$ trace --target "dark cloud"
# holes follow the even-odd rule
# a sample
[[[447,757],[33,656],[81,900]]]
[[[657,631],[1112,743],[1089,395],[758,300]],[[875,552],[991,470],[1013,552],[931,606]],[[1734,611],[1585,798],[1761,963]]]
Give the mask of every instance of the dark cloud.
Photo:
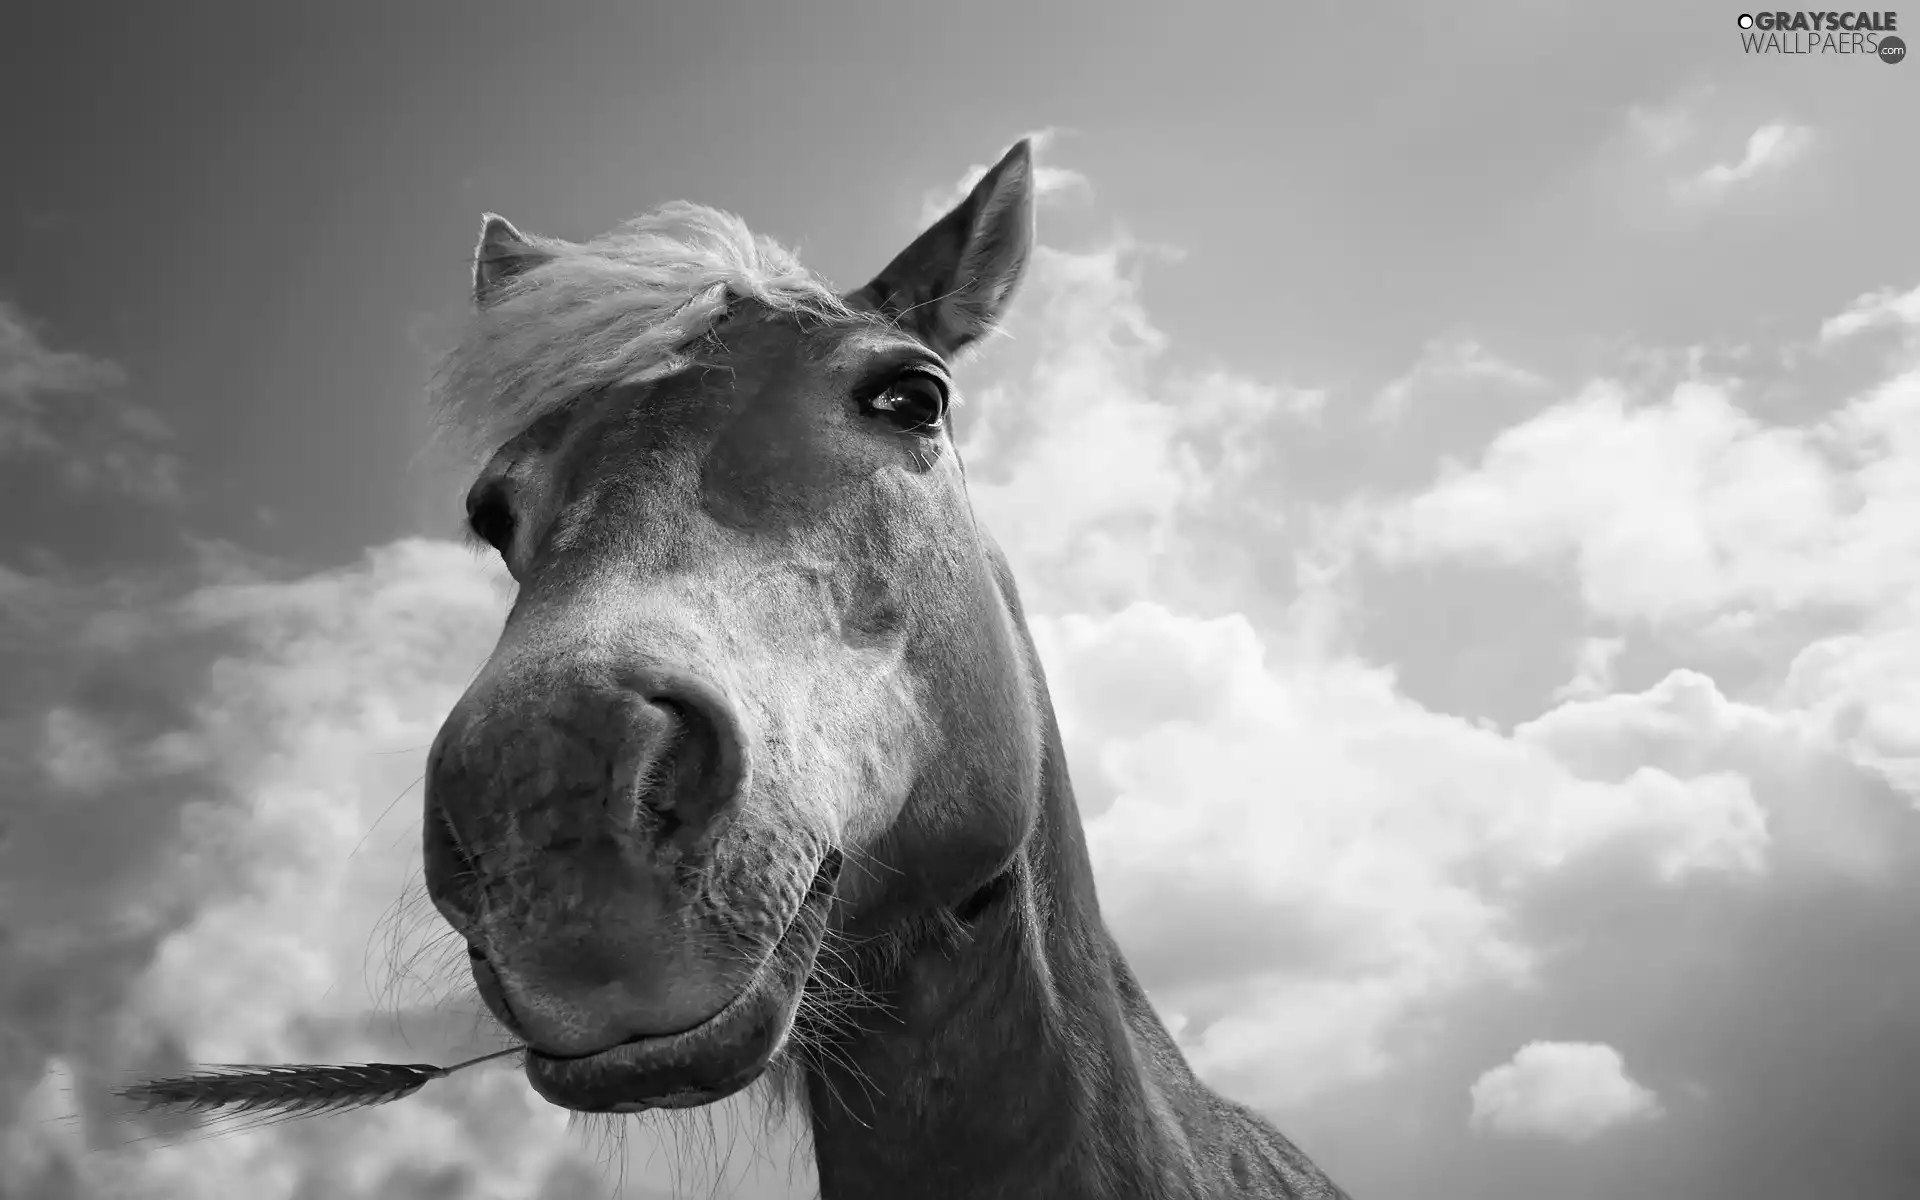
[[[37,1084],[55,1057],[86,1075],[119,1059],[114,1019],[159,945],[222,883],[218,873],[189,872],[181,845],[189,813],[197,806],[224,806],[235,802],[209,774],[190,763],[165,761],[166,739],[191,725],[190,698],[198,694],[212,647],[171,618],[169,606],[185,581],[155,578],[138,582],[8,574],[0,582],[0,647],[8,667],[0,691],[0,1129],[18,1117],[21,1095]],[[217,847],[201,846],[192,857],[202,868],[218,862]],[[59,1194],[58,1169],[41,1193]]]
[[[52,348],[20,309],[0,298],[0,459],[35,463],[50,470],[70,487],[118,494],[149,503],[175,503],[182,497],[181,465],[172,448],[173,433],[160,415],[119,395],[127,377],[118,365],[77,352]]]

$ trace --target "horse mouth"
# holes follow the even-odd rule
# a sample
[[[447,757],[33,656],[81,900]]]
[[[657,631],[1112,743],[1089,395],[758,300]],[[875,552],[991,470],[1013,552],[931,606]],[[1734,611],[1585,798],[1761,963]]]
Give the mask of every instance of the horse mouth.
[[[528,1049],[524,1072],[536,1092],[555,1105],[583,1113],[634,1113],[655,1109],[688,1108],[716,1102],[744,1089],[761,1076],[785,1043],[822,940],[842,860],[835,850],[820,865],[796,915],[743,989],[717,1013],[683,1032],[637,1038],[587,1055],[563,1058]]]

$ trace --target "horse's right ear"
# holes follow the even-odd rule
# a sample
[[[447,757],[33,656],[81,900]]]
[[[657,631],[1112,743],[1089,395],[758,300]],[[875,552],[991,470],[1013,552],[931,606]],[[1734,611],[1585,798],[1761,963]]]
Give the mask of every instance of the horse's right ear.
[[[491,212],[483,216],[483,224],[474,254],[473,271],[473,291],[476,304],[485,305],[504,287],[523,272],[552,258],[552,253],[526,237],[504,218]]]
[[[879,313],[898,322],[942,356],[950,358],[979,339],[999,323],[1031,255],[1034,238],[1034,172],[1030,139],[1022,139],[982,178],[963,201],[922,234],[866,286],[847,297],[851,306]]]

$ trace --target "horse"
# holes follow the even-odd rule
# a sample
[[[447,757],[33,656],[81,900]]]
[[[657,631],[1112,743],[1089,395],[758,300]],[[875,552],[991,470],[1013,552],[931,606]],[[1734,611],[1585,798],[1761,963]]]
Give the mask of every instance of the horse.
[[[823,1200],[1244,1197],[1344,1200],[1347,1195],[1271,1124],[1197,1080],[1106,926],[1048,688],[1007,560],[975,518],[952,429],[955,366],[999,326],[1035,245],[1032,146],[1022,140],[863,288],[841,294],[733,215],[674,202],[586,243],[530,235],[487,213],[474,255],[470,313],[434,387],[438,427],[470,438],[478,467],[464,505],[476,545],[499,555],[518,587],[497,644],[434,738],[425,776],[424,868],[431,902],[467,945],[474,983],[487,1008],[525,1048],[525,1077],[544,1100],[586,1114],[707,1106],[764,1080],[804,1110]]]

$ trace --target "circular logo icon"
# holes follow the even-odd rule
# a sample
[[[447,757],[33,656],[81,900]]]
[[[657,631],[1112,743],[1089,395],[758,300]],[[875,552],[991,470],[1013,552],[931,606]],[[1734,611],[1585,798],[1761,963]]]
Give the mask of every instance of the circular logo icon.
[[[1744,30],[1752,28],[1754,24],[1754,19],[1752,15],[1748,14],[1741,14],[1737,19],[1738,28]]]
[[[1905,42],[1898,36],[1889,36],[1879,40],[1877,53],[1881,61],[1888,63],[1897,63],[1903,61],[1906,51]]]

